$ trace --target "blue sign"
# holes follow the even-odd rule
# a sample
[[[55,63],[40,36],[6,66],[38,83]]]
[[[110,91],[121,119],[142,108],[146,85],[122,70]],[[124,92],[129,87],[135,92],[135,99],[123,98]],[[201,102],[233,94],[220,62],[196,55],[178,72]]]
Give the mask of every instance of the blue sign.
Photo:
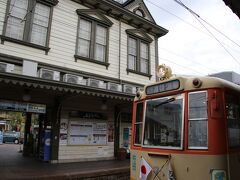
[[[45,161],[49,161],[50,159],[50,149],[51,141],[50,143],[51,137],[51,131],[49,130],[45,130],[44,135],[44,155],[43,160]]]
[[[3,134],[0,130],[0,144],[3,144]]]

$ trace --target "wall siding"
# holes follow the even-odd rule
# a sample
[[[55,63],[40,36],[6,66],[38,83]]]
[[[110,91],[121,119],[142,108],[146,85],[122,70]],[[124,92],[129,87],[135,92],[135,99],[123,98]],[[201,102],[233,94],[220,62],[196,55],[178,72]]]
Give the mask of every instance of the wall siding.
[[[86,9],[86,7],[71,1],[65,0],[60,0],[57,6],[54,7],[53,14],[49,45],[50,50],[47,56],[44,51],[29,47],[18,44],[5,41],[4,44],[0,44],[0,53],[11,55],[35,61],[68,68],[81,71],[93,73],[100,75],[118,79],[119,77],[119,21],[110,17],[108,17],[114,24],[110,27],[109,36],[109,54],[108,56],[110,65],[107,70],[106,67],[101,65],[81,60],[77,60],[76,63],[74,58],[76,46],[76,40],[78,20],[78,16],[75,9]],[[132,29],[134,28],[124,23],[121,23],[121,55],[120,66],[121,72],[120,79],[132,82],[144,84],[155,81],[155,51],[154,42],[152,42],[150,46],[151,72],[153,76],[150,81],[148,77],[143,76],[131,73],[127,74],[126,70],[127,66],[127,35],[125,31],[127,29]],[[0,2],[2,5],[0,8],[0,30],[4,29],[3,28],[3,22],[5,17],[5,13],[7,0],[1,0]]]

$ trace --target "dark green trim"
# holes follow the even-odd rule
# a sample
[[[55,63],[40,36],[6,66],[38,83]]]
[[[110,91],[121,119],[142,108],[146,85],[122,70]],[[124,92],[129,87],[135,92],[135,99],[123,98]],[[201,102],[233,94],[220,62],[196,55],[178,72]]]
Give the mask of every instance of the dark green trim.
[[[127,28],[126,33],[135,37],[142,40],[147,42],[150,43],[154,40],[153,39],[143,31],[138,29],[128,29]],[[139,36],[138,33],[142,35],[143,36]]]
[[[35,0],[38,2],[51,6],[56,6],[57,5],[59,1],[57,0]]]
[[[150,74],[148,74],[137,71],[130,69],[126,69],[126,70],[128,74],[131,73],[132,73],[144,76],[149,77],[149,81],[151,79],[152,75]]]
[[[111,64],[108,63],[99,61],[84,57],[76,55],[74,55],[75,61],[80,60],[82,60],[97,64],[101,65],[106,66],[106,69],[108,69],[108,66]]]
[[[100,23],[110,27],[111,26],[114,24],[105,16],[96,9],[77,9],[76,11],[79,16],[82,16],[92,20]],[[100,18],[101,19],[99,19],[95,17],[91,16],[91,14],[93,14]]]
[[[15,43],[27,46],[38,49],[43,50],[47,53],[48,51],[49,53],[50,48],[48,47],[46,47],[35,44],[29,42],[23,41],[16,39],[5,36],[1,36],[0,34],[1,42],[1,44],[4,44],[4,41],[14,42]]]

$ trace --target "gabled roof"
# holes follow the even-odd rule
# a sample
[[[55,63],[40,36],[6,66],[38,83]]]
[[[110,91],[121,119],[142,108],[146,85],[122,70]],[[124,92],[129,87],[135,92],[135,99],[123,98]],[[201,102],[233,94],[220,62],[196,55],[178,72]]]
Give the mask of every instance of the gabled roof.
[[[112,17],[116,19],[121,19],[121,21],[126,23],[130,25],[135,28],[142,29],[148,33],[158,38],[159,37],[163,36],[168,33],[168,30],[158,25],[153,21],[150,20],[146,18],[144,18],[138,15],[122,6],[121,5],[121,4],[113,0],[71,0],[73,1],[82,4],[88,8],[97,10],[103,14]],[[132,0],[130,1],[125,2],[128,3],[132,3],[135,1],[139,1],[137,0]]]
[[[146,5],[143,0],[135,0],[131,2],[124,6],[124,8],[129,10],[130,9],[134,8],[133,11],[133,12],[138,9],[142,10],[144,12],[145,16],[144,18],[146,18],[150,20],[152,22],[156,23],[154,19],[148,9]]]

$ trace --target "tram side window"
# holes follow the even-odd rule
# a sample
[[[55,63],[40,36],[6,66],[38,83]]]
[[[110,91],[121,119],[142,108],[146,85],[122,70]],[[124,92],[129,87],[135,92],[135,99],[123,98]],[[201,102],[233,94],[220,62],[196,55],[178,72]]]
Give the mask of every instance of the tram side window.
[[[189,149],[207,149],[208,147],[208,122],[207,103],[207,92],[205,91],[200,91],[202,92],[197,92],[189,93],[189,111],[188,138],[188,145]]]
[[[135,124],[135,130],[134,135],[135,133],[134,138],[135,136],[134,140],[134,144],[140,145],[141,144],[142,130],[142,126],[143,110],[143,103],[138,103],[136,107],[136,120],[134,126]]]
[[[233,148],[234,147],[239,147],[240,145],[240,98],[237,96],[232,95],[228,94],[227,96],[226,94],[226,110],[227,118],[228,130],[229,146]]]

